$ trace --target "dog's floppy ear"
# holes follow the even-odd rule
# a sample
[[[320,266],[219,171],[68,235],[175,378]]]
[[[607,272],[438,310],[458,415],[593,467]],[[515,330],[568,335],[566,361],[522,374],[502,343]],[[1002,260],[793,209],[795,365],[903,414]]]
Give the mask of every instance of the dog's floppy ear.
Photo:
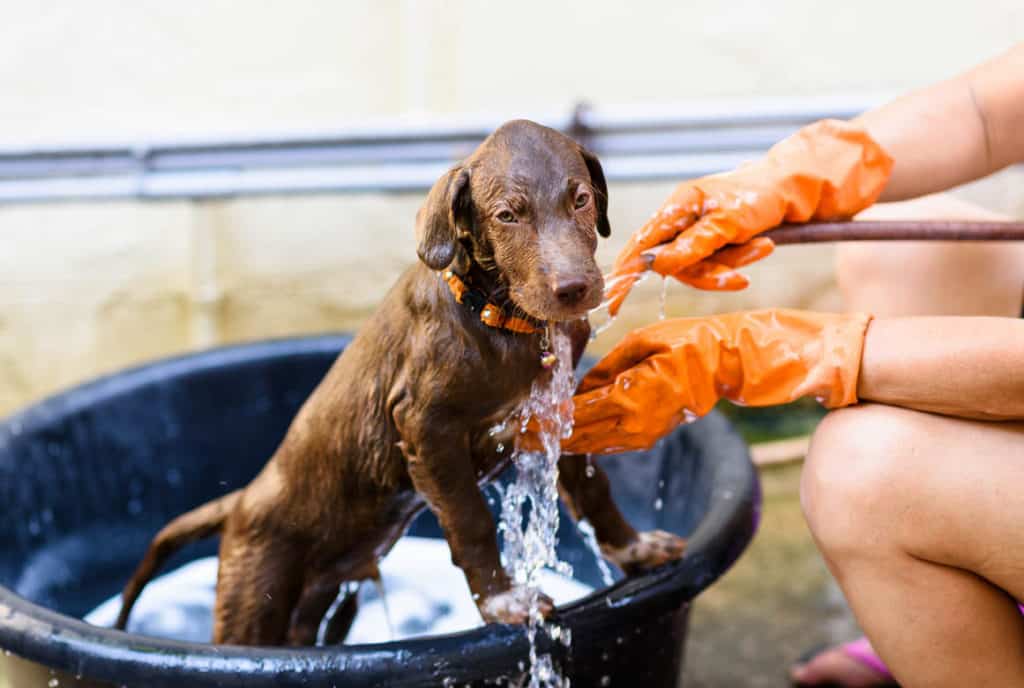
[[[609,237],[611,231],[607,213],[608,203],[608,192],[607,185],[601,164],[596,155],[580,146],[579,151],[584,160],[591,178],[591,182],[596,194],[596,203],[598,211],[597,231],[603,237]]]
[[[448,267],[456,257],[459,248],[458,241],[458,223],[468,221],[469,170],[461,167],[455,167],[443,175],[431,189],[424,204],[417,213],[416,223],[417,251],[419,257],[426,265],[435,270],[441,270]]]

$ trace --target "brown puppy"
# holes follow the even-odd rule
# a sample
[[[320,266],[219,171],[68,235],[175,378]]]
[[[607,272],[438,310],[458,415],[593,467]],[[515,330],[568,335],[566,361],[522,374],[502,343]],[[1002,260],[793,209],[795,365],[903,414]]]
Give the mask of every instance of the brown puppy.
[[[514,587],[500,565],[496,527],[479,486],[506,466],[510,452],[499,452],[498,445],[513,446],[515,423],[502,435],[488,431],[514,414],[543,370],[540,330],[545,322],[559,322],[573,334],[575,359],[581,354],[590,330],[583,316],[602,299],[603,282],[594,258],[598,234],[609,235],[606,184],[598,159],[563,134],[527,121],[513,121],[502,126],[434,185],[416,219],[420,263],[406,271],[297,414],[282,443],[260,474],[246,487],[173,520],[157,536],[125,590],[118,628],[123,628],[137,595],[170,554],[188,541],[220,532],[221,540],[213,642],[251,645],[314,644],[321,621],[343,582],[377,577],[377,564],[424,505],[435,513],[485,620],[514,623],[526,621],[525,592]],[[590,519],[605,554],[627,572],[663,564],[682,555],[684,541],[664,532],[639,534],[624,520],[611,499],[606,476],[598,470],[588,477],[582,457],[565,457],[560,461],[562,494],[576,517]],[[356,611],[353,597],[333,616],[328,642],[342,640]],[[495,309],[521,325],[538,327],[536,332],[512,331],[492,319]],[[451,270],[467,289],[460,302],[439,271]]]

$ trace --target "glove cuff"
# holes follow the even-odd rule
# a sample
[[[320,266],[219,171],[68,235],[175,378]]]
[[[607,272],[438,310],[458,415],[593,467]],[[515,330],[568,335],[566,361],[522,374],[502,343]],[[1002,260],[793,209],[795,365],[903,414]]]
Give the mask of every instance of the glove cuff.
[[[869,313],[840,315],[835,322],[826,325],[822,333],[824,342],[821,364],[831,378],[831,384],[828,384],[822,394],[816,395],[818,401],[828,408],[838,408],[858,403],[857,391],[866,331],[872,317]]]

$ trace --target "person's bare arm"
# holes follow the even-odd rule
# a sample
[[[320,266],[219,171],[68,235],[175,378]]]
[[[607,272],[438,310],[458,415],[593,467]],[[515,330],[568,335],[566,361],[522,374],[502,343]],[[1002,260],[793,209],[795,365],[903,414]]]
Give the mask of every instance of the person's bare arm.
[[[868,328],[865,340],[857,394],[861,400],[968,418],[991,420],[1024,420],[1024,320],[987,317],[916,317],[875,319]]]
[[[914,92],[860,116],[854,122],[864,127],[896,161],[893,172],[880,201],[896,201],[944,190],[984,176],[1016,162],[1024,161],[1024,42],[1003,54],[957,77]]]

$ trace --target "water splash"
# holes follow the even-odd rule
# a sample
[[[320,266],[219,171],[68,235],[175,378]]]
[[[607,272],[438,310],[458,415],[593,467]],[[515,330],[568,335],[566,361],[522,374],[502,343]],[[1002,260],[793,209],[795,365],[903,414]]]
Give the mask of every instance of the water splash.
[[[606,299],[596,307],[590,311],[588,315],[591,325],[591,341],[596,339],[614,324],[618,316],[610,314],[610,301]],[[605,274],[606,293],[619,280],[634,280],[631,289],[635,288],[649,278],[653,273],[647,269],[642,272],[621,276]],[[661,319],[664,319],[665,303],[668,279],[663,277],[663,283],[661,299]]]
[[[326,644],[326,634],[332,619],[344,602],[351,596],[359,594],[360,583],[353,581],[345,581],[339,585],[339,592],[322,619],[318,628],[316,636],[315,645],[321,647]]]
[[[591,330],[590,339],[592,341],[596,340],[598,336],[611,327],[614,323],[617,316],[612,316],[607,304],[603,303],[596,308],[590,311]]]
[[[582,537],[584,543],[591,551],[594,555],[603,583],[607,586],[614,584],[614,577],[611,570],[600,549],[593,526],[586,519],[582,519],[577,522],[577,527]]]
[[[388,629],[389,640],[393,641],[396,637],[395,626],[393,622],[392,617],[388,603],[386,591],[382,577],[376,577],[373,581],[381,601],[382,608],[384,613],[385,622]]]
[[[499,529],[502,534],[504,565],[514,584],[525,587],[529,592],[529,615],[527,631],[530,646],[528,688],[568,688],[569,682],[562,676],[551,655],[537,655],[537,634],[542,629],[555,638],[562,630],[552,633],[541,614],[538,575],[546,566],[566,575],[571,575],[571,566],[558,561],[556,550],[559,521],[558,496],[558,462],[561,455],[561,441],[571,435],[573,414],[572,397],[574,387],[571,342],[567,334],[555,325],[550,325],[548,337],[557,360],[548,375],[543,375],[534,383],[529,397],[520,411],[521,430],[525,432],[531,419],[535,421],[541,451],[515,451],[516,480],[504,491]]]
[[[668,278],[663,276],[662,279],[662,284],[659,303],[659,320],[665,320],[666,316],[666,305],[669,282]]]

